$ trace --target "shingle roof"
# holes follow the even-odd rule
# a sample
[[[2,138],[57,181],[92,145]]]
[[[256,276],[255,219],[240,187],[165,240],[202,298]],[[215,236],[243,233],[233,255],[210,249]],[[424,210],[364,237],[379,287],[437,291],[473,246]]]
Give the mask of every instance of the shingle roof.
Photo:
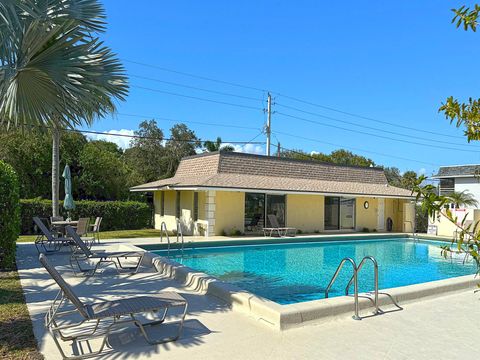
[[[142,191],[158,189],[163,187],[178,188],[190,187],[205,188],[242,189],[257,191],[267,190],[290,192],[323,193],[359,195],[372,195],[398,197],[412,197],[409,190],[389,186],[383,170],[379,168],[348,166],[343,166],[321,162],[271,157],[249,154],[230,152],[216,152],[197,155],[182,159],[174,177],[153,182],[133,187],[131,191]]]
[[[464,165],[444,166],[440,166],[438,174],[433,176],[435,178],[447,177],[464,176],[475,176],[480,174],[480,165],[476,164],[472,164],[468,165]]]

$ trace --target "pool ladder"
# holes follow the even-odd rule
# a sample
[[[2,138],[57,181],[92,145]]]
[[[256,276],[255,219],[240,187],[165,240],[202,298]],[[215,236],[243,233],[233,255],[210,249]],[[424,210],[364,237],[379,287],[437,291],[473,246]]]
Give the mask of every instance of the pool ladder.
[[[376,260],[373,256],[365,256],[361,261],[358,266],[353,259],[348,257],[343,259],[338,266],[325,291],[325,298],[327,298],[330,290],[337,278],[340,272],[343,267],[347,262],[351,263],[353,270],[353,274],[345,289],[345,295],[348,295],[350,287],[353,281],[354,289],[354,302],[355,306],[353,319],[357,320],[361,320],[361,317],[359,315],[359,301],[358,278],[358,273],[362,268],[366,261],[372,261],[374,268],[374,297],[373,302],[375,307],[374,316],[383,313],[379,308],[378,298],[379,294],[378,287],[378,264]],[[400,308],[396,302],[389,296],[396,306]],[[368,297],[370,300],[372,299]]]
[[[170,254],[171,243],[170,238],[168,232],[166,223],[163,221],[161,224],[160,238],[160,242],[163,243],[163,238],[164,234],[167,240],[167,256],[171,255]],[[176,221],[176,243],[178,244],[180,239],[181,241],[181,251],[183,257],[184,245],[184,238],[181,224],[178,218]]]

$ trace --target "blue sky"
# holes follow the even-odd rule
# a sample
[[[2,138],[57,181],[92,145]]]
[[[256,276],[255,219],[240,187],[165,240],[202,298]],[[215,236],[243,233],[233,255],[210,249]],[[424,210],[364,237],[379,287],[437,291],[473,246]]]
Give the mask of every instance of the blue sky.
[[[469,96],[479,97],[479,81],[480,35],[456,29],[451,23],[452,14],[450,9],[465,2],[438,0],[406,1],[387,2],[383,1],[236,1],[139,1],[135,2],[104,0],[109,24],[104,40],[124,62],[130,77],[131,90],[127,101],[119,104],[117,116],[97,122],[92,129],[103,131],[132,131],[144,119],[155,118],[166,133],[174,123],[184,121],[204,140],[221,136],[224,141],[249,141],[259,134],[265,122],[264,103],[267,91],[273,92],[275,99],[272,130],[283,147],[312,151],[329,152],[341,147],[372,158],[376,163],[430,174],[443,164],[480,163],[480,144],[467,144],[462,131],[449,124],[437,110],[443,100],[451,94],[465,101]],[[166,71],[161,68],[243,85],[254,89],[234,86]],[[166,94],[160,91],[250,107],[246,108]],[[327,110],[324,106],[363,116],[378,122]],[[230,96],[182,87],[176,84],[236,95]],[[250,145],[245,151],[264,151],[261,147]],[[315,106],[292,100],[290,96],[322,106]],[[417,129],[418,131],[392,126],[386,123]],[[264,141],[265,135],[259,135],[255,141]],[[204,125],[197,122],[220,124],[218,126]],[[432,146],[421,146],[411,142],[425,143]]]

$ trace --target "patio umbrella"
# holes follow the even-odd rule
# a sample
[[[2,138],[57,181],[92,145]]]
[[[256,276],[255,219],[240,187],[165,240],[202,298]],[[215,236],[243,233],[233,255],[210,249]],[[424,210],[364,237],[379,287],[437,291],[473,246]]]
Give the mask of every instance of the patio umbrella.
[[[68,218],[70,218],[70,210],[71,210],[75,209],[75,205],[72,194],[72,189],[71,172],[69,166],[70,165],[66,165],[63,172],[62,176],[65,180],[64,187],[65,185],[65,198],[63,204],[64,209],[67,210]]]

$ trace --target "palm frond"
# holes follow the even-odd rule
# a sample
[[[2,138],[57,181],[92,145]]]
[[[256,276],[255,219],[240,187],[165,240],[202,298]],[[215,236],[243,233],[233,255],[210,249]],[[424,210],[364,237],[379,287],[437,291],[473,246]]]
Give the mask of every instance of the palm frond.
[[[128,93],[128,83],[124,68],[117,56],[96,37],[90,32],[104,30],[105,16],[103,8],[97,0],[6,0],[0,4],[0,29],[5,30],[0,37],[0,123],[5,122],[10,126],[53,126],[72,127],[84,124],[91,124],[96,118],[103,117],[115,110],[115,100],[124,101]]]

